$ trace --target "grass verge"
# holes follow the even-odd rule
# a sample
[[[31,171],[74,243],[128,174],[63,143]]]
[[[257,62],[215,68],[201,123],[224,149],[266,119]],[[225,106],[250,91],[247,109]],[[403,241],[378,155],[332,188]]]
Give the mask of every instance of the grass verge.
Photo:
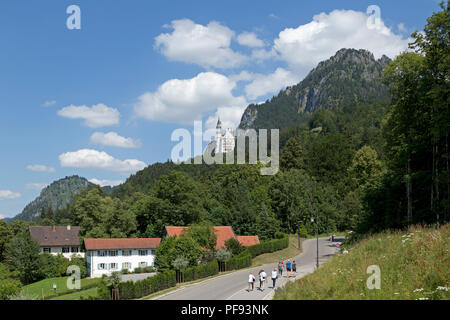
[[[335,299],[361,300],[426,299],[450,299],[450,223],[437,230],[433,228],[413,227],[403,232],[385,232],[371,236],[347,248],[348,253],[340,255],[332,259],[315,272],[276,291],[274,299],[283,300],[312,300]],[[368,266],[379,266],[380,274],[380,289],[369,289],[366,283],[375,284],[372,273],[367,274]]]

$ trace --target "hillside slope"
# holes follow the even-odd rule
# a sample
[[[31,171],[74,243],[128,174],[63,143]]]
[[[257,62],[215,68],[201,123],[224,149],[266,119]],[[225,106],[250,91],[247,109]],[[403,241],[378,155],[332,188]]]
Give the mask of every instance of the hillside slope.
[[[93,185],[86,179],[78,176],[71,176],[55,181],[41,191],[40,195],[23,209],[22,213],[16,216],[14,219],[29,221],[35,221],[39,219],[42,208],[51,208],[54,210],[66,208],[72,201],[75,195],[79,194],[82,190],[86,189],[89,185]]]
[[[287,285],[282,289],[277,291],[274,299],[285,300],[348,299],[388,299],[450,299],[450,224],[442,226],[439,231],[433,228],[412,227],[405,232],[387,232],[374,235],[354,245],[347,248],[349,254],[343,254],[334,258],[314,273]],[[366,283],[371,274],[366,274],[367,268],[372,265],[377,265],[380,269],[381,289],[368,290]]]
[[[255,128],[287,128],[299,124],[308,114],[320,109],[327,109],[341,107],[351,103],[364,104],[379,101],[385,101],[389,99],[388,88],[380,82],[383,70],[391,61],[388,57],[384,56],[380,59],[376,60],[371,52],[365,50],[341,49],[332,57],[328,60],[321,62],[298,84],[281,91],[276,97],[260,105],[250,104],[243,114],[239,128],[244,129]]]

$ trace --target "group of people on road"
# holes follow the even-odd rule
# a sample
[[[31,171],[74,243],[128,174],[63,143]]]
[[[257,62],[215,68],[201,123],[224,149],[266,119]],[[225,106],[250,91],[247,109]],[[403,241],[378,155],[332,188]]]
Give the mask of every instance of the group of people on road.
[[[278,264],[278,271],[275,267],[271,273],[271,279],[273,284],[272,288],[275,289],[276,285],[276,281],[278,278],[283,276],[283,271],[286,270],[287,277],[296,276],[296,263],[294,259],[292,263],[289,258],[285,263],[283,257]],[[268,281],[266,272],[262,269],[258,272],[259,288],[260,291],[264,291],[265,283]],[[255,286],[256,278],[250,271],[248,281],[248,292],[253,291]]]

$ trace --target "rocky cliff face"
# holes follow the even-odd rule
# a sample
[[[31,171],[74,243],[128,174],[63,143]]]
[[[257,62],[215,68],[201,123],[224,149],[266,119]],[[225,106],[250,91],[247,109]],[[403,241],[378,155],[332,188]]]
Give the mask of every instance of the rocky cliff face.
[[[376,60],[371,52],[365,50],[341,49],[331,58],[318,64],[301,82],[280,92],[278,96],[267,102],[259,105],[249,105],[243,114],[239,128],[244,129],[255,128],[284,128],[292,126],[302,119],[305,113],[311,113],[319,109],[325,109],[339,107],[352,103],[369,103],[380,100],[389,100],[388,88],[380,82],[384,68],[392,61],[386,56]]]

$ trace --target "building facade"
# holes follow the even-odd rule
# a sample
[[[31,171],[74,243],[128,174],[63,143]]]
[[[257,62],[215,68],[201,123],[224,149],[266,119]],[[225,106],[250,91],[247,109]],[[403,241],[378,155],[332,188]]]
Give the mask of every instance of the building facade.
[[[138,268],[154,267],[155,252],[161,241],[161,238],[122,238],[120,239],[84,239],[84,244],[86,251],[87,270],[90,277],[100,277],[105,274],[109,275],[113,272],[125,269],[131,272]]]
[[[231,129],[227,129],[225,133],[223,135],[222,130],[222,125],[219,117],[216,128],[216,142],[215,153],[225,153],[233,151],[235,147],[235,137]]]
[[[47,252],[53,255],[61,254],[66,258],[70,259],[74,256],[79,257],[85,257],[81,247],[78,235],[81,227],[68,225],[66,226],[30,226],[29,231],[31,236],[39,245],[41,253]]]

